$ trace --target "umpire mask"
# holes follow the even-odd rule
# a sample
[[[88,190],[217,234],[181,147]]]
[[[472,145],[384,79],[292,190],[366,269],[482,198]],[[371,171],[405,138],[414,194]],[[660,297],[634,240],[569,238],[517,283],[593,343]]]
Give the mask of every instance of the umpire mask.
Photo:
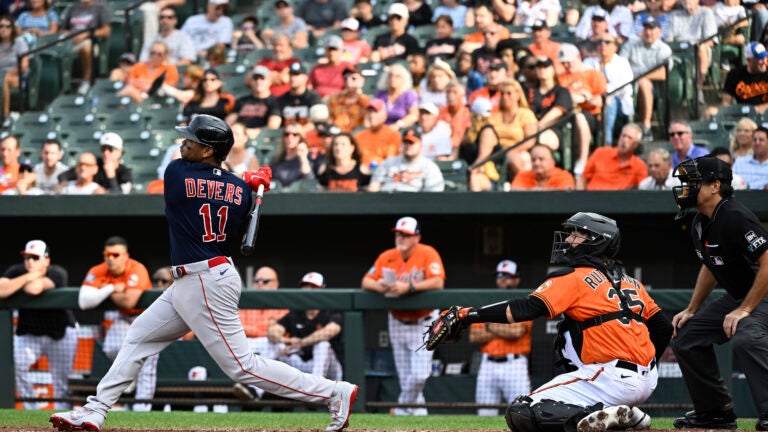
[[[672,187],[673,194],[679,211],[674,219],[682,219],[690,208],[696,208],[697,204],[698,194],[702,184],[711,183],[718,180],[729,186],[732,180],[732,173],[729,165],[725,162],[713,156],[706,156],[694,159],[687,159],[681,162],[675,169],[673,176],[680,180],[681,185]]]

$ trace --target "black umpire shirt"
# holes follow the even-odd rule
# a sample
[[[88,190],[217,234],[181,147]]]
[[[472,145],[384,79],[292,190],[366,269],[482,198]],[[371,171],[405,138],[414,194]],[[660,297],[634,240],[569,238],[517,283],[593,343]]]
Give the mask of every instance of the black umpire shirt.
[[[768,249],[768,234],[754,213],[732,198],[725,198],[716,206],[711,219],[699,213],[694,218],[691,233],[695,250],[702,263],[712,272],[720,287],[724,288],[733,298],[740,300],[744,298],[752,286],[758,269],[757,258]]]
[[[18,336],[24,335],[49,336],[55,340],[59,340],[64,337],[67,327],[75,327],[75,321],[74,316],[70,310],[54,309],[19,309],[18,322],[16,333]],[[56,288],[63,287],[67,285],[67,272],[60,266],[50,265],[47,271],[46,276],[52,280]],[[2,276],[11,279],[20,276],[28,272],[23,264],[15,264],[6,270]]]

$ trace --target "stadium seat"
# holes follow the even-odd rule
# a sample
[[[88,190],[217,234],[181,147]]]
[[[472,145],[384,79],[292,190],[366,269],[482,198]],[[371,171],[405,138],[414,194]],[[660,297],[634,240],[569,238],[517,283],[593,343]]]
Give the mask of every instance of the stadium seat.
[[[242,77],[250,70],[246,65],[237,63],[227,63],[225,64],[216,66],[216,70],[222,78],[226,78],[236,76]]]
[[[90,94],[93,95],[114,94],[116,93],[125,86],[125,83],[121,81],[114,81],[104,78],[100,78],[95,81],[90,90]]]
[[[123,109],[135,111],[138,106],[127,96],[118,96],[115,94],[104,94],[104,95],[93,96],[92,103],[94,106],[95,112],[102,113],[108,113]]]
[[[738,122],[740,120],[745,117],[750,118],[760,123],[762,117],[756,112],[754,106],[750,105],[742,105],[737,104],[733,105],[723,105],[718,108],[718,113],[711,119],[720,124],[728,131],[732,130]]]
[[[729,134],[719,122],[713,121],[693,121],[689,123],[692,131],[694,143],[705,147],[709,149],[719,146],[728,146]]]
[[[103,122],[103,129],[108,132],[109,131],[129,129],[133,129],[142,130],[146,129],[146,119],[138,112],[126,110],[116,110],[111,112],[110,112]]]
[[[163,107],[162,109],[142,110],[141,114],[145,119],[147,123],[147,128],[154,130],[159,130],[172,129],[180,123],[181,119],[181,114],[178,106],[173,107]]]
[[[84,115],[87,113],[91,112],[92,104],[90,99],[80,95],[59,95],[50,103],[46,109],[47,112],[56,119],[60,119],[70,114],[77,114]]]
[[[55,130],[55,123],[50,115],[43,111],[29,111],[21,114],[20,117],[12,122],[9,130],[11,134],[18,135],[24,134],[28,130],[34,129]]]
[[[461,159],[450,161],[436,161],[436,163],[442,172],[445,183],[445,191],[466,191],[468,182],[468,167],[466,162]]]

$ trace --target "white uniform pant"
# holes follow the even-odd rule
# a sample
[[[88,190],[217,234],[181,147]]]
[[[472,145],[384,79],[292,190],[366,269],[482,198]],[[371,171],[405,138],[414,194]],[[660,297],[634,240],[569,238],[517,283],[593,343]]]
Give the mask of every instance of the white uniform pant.
[[[68,376],[72,370],[74,358],[77,346],[77,329],[73,327],[67,327],[63,339],[55,340],[48,336],[25,335],[15,336],[14,345],[14,355],[16,388],[21,398],[37,398],[30,375],[29,369],[42,355],[46,355],[52,379],[53,389],[53,397],[60,398],[69,396],[68,383]],[[68,409],[71,405],[67,402],[54,402],[55,410]],[[38,405],[34,402],[24,402],[24,409],[37,409]]]
[[[481,404],[498,404],[504,401],[508,403],[513,401],[517,396],[530,394],[530,380],[528,372],[528,361],[525,355],[506,354],[506,362],[495,362],[488,359],[488,354],[483,353],[483,356],[477,378],[476,387],[476,403]],[[479,416],[499,416],[499,409],[482,408],[477,410]]]
[[[581,365],[576,371],[559,375],[531,393],[532,405],[544,399],[549,399],[579,406],[586,407],[602,402],[605,406],[625,405],[634,406],[642,404],[652,393],[657,385],[658,377],[657,367],[640,366],[636,364],[637,372],[615,366],[618,360],[605,363],[598,363]]]
[[[430,376],[433,356],[433,352],[425,349],[419,349],[423,344],[423,334],[425,330],[424,326],[430,324],[434,316],[437,316],[438,311],[434,310],[426,317],[420,319],[418,323],[412,324],[404,324],[389,314],[388,326],[390,343],[391,344],[401,392],[398,398],[398,403],[405,404],[422,404],[426,403],[423,391],[427,378]],[[400,415],[428,415],[427,408],[396,408],[394,413]]]
[[[155,354],[147,358],[142,366],[136,379],[135,399],[148,400],[153,399],[156,388],[157,372],[157,365],[159,358],[159,354]],[[106,335],[103,348],[104,352],[109,359],[114,361],[126,338],[130,324],[137,318],[120,316],[115,319],[113,324],[109,329]]]
[[[229,378],[236,382],[258,387],[279,396],[312,403],[327,403],[335,386],[334,381],[304,373],[284,363],[265,359],[254,355],[250,348],[238,314],[238,306],[241,290],[240,278],[233,265],[228,262],[205,270],[180,277],[146,310],[131,325],[124,343],[110,369],[98,385],[96,395],[88,398],[87,408],[105,415],[119,397],[122,392],[136,377],[145,359],[156,354],[180,337],[192,330],[214,360]]]

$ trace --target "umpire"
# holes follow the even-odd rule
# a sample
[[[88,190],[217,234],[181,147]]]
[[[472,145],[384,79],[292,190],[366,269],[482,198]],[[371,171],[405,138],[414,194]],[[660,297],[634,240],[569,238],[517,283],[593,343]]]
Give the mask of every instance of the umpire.
[[[679,210],[678,218],[683,217],[687,209],[695,207],[698,211],[691,226],[691,233],[695,251],[702,263],[691,299],[686,309],[673,317],[673,324],[675,328],[672,344],[695,409],[675,420],[674,427],[679,428],[735,429],[737,425],[731,397],[720,375],[713,345],[725,343],[731,338],[735,360],[745,374],[756,406],[760,415],[755,430],[768,431],[768,299],[764,298],[768,290],[768,235],[755,214],[733,198],[732,173],[728,164],[714,157],[703,157],[684,161],[677,166],[674,176],[680,179],[682,185],[672,188]],[[702,304],[716,286],[724,288],[726,293],[702,309]]]

